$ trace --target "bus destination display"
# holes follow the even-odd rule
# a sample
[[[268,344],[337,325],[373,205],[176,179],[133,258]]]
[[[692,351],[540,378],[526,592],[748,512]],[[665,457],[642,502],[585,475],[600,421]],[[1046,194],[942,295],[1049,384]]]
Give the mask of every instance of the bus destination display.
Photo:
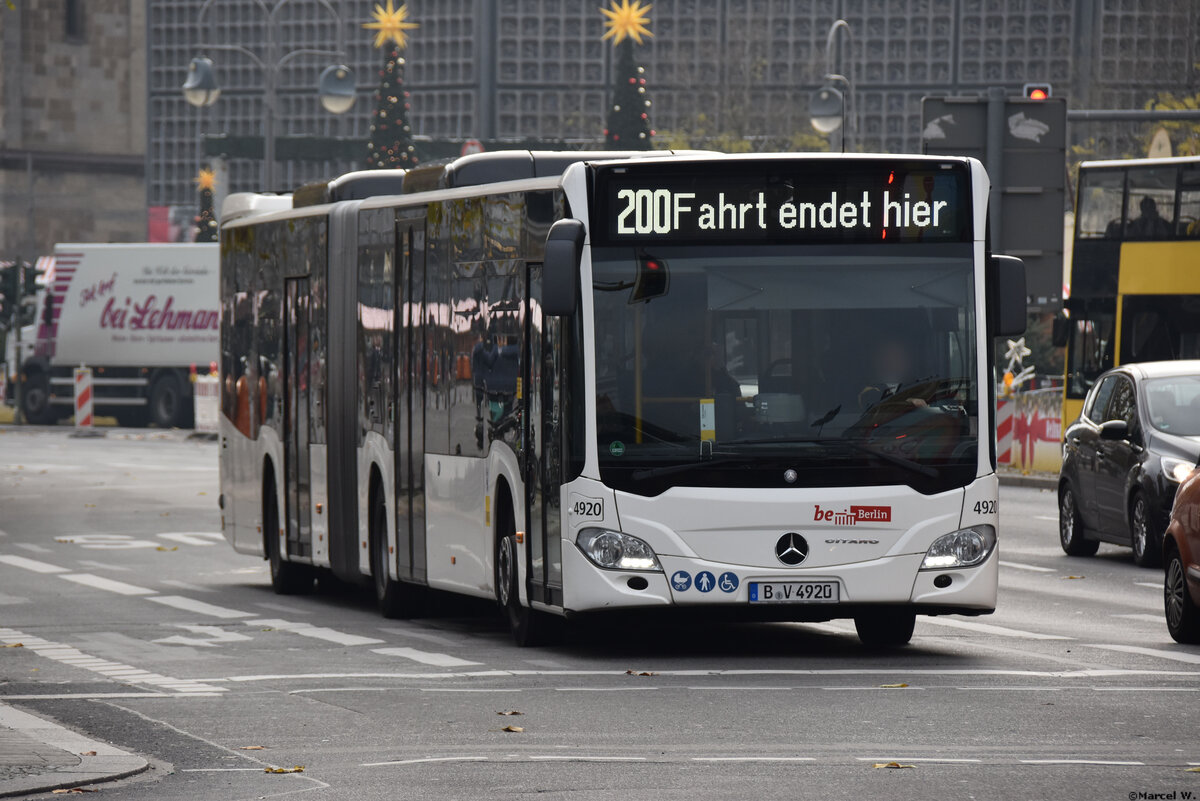
[[[672,240],[814,242],[927,242],[970,241],[969,218],[963,171],[926,163],[918,170],[883,169],[845,170],[835,176],[824,169],[814,175],[804,171],[805,165],[788,165],[796,174],[755,175],[752,170],[737,176],[687,174],[677,170],[647,173],[629,167],[624,173],[611,172],[601,180],[604,225],[592,228],[606,231],[610,243]]]

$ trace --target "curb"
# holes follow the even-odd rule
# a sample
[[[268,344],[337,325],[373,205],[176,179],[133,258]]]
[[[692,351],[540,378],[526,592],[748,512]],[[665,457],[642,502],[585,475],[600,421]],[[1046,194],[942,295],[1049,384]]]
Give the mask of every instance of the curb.
[[[40,774],[17,777],[0,781],[0,797],[18,796],[116,780],[140,773],[148,769],[150,765],[146,760],[108,744],[92,740],[83,735],[39,717],[0,703],[0,731],[8,729],[25,739],[32,740],[61,751],[73,761],[78,759],[78,764],[54,767]],[[94,751],[96,755],[84,755]]]

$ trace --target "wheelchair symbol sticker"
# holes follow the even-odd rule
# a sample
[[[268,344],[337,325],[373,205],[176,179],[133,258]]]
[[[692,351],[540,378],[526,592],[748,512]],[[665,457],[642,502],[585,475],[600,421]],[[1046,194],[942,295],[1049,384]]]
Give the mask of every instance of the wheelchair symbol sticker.
[[[692,577],[687,571],[679,570],[672,575],[671,580],[673,586],[675,590],[680,592],[688,590],[692,584]]]
[[[729,572],[725,572],[719,577],[717,586],[725,593],[732,593],[736,591],[739,585],[739,580],[736,574]]]

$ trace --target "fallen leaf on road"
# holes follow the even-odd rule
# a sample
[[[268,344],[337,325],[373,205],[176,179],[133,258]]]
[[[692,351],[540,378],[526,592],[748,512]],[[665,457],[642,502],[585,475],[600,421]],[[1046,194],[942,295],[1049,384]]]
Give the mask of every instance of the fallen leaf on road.
[[[239,748],[239,750],[246,750],[250,751],[265,750],[265,747],[260,745],[251,745],[249,746],[244,746]]]
[[[56,789],[51,792],[54,794],[77,794],[97,792],[97,789],[75,787],[75,788],[65,788]]]
[[[645,671],[639,672],[632,670],[627,670],[625,675],[631,675],[647,677],[652,676],[657,676],[658,674],[654,672]]]
[[[501,711],[497,712],[498,715],[505,716],[517,716],[525,714],[521,711],[513,710],[507,711]]]
[[[156,546],[156,551],[178,551],[178,546],[167,547],[165,546]]]
[[[162,512],[164,513],[160,513],[160,516],[166,517],[167,515],[168,517],[170,513],[168,512]]]
[[[907,688],[909,685],[906,683],[895,683],[893,684],[885,684],[879,686],[882,688]]]
[[[898,763],[898,762],[893,761],[891,762],[873,764],[873,768],[880,769],[911,769],[915,768],[915,765]]]
[[[1200,773],[1200,767],[1193,767],[1185,769],[1185,772],[1195,772]]]
[[[207,495],[207,492],[203,491],[201,491],[197,493],[199,494],[197,495],[203,496]]]
[[[505,732],[514,733],[519,733],[524,731],[524,727],[508,725],[502,728],[501,731]]]
[[[1068,575],[1061,578],[1067,580],[1073,580],[1084,579],[1084,576]]]
[[[273,768],[269,767],[264,769],[264,773],[279,774],[300,773],[304,772],[304,766],[298,766],[298,765],[291,768]]]
[[[81,751],[80,755],[85,756],[96,756],[97,752],[93,750],[90,751],[82,752]]]
[[[86,503],[84,504],[85,508],[95,508],[97,504],[90,503]]]
[[[11,644],[6,644],[2,647],[11,648],[17,648],[24,647],[23,643],[9,643]]]

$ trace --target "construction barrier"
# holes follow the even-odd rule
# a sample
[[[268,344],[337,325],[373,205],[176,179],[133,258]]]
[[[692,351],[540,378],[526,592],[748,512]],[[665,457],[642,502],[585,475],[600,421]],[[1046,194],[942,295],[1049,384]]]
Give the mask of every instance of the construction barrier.
[[[997,460],[999,464],[1010,464],[1012,459],[1013,433],[1013,413],[1017,403],[1010,399],[997,399],[996,408]]]
[[[94,425],[93,405],[92,369],[80,366],[74,369],[74,417],[76,429],[89,429]]]
[[[195,431],[199,433],[217,433],[218,429],[220,409],[220,385],[219,378],[215,375],[195,375],[193,386]]]

